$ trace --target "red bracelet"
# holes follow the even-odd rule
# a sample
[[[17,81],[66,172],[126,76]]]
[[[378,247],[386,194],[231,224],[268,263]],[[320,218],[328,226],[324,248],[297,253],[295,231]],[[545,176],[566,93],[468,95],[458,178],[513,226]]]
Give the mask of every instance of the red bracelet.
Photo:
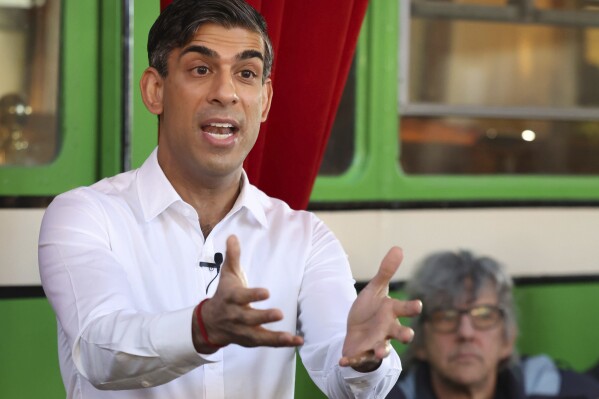
[[[200,332],[206,344],[211,347],[216,348],[222,348],[223,346],[212,343],[208,338],[207,332],[204,325],[201,313],[201,310],[204,303],[210,299],[211,298],[206,298],[200,302],[196,309],[196,317]]]

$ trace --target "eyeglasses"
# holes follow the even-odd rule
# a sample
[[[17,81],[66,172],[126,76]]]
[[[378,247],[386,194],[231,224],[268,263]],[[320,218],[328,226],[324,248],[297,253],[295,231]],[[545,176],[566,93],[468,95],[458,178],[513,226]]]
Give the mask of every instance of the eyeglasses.
[[[502,309],[494,305],[478,305],[465,309],[455,309],[451,308],[445,309],[438,309],[431,312],[426,316],[426,319],[434,330],[441,333],[451,333],[457,331],[459,327],[461,319],[464,314],[468,315],[474,328],[478,330],[487,330],[497,326],[499,322],[503,319],[504,313]]]

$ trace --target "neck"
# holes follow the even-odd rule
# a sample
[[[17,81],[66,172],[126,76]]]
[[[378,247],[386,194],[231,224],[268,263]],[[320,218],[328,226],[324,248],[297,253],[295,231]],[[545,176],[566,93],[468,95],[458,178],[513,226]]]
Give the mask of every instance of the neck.
[[[205,238],[208,237],[214,226],[220,222],[229,212],[232,208],[239,195],[241,185],[239,183],[230,187],[223,191],[217,190],[207,190],[203,192],[188,192],[187,195],[181,195],[184,201],[192,205],[195,209],[199,216],[200,227]]]
[[[201,230],[206,238],[215,225],[223,219],[232,208],[240,192],[240,185],[242,173],[242,164],[230,169],[222,168],[219,172],[219,166],[215,163],[203,165],[198,162],[187,161],[173,158],[172,151],[162,151],[158,149],[158,162],[165,175],[181,198],[187,203],[194,207],[199,216]]]
[[[220,222],[228,213],[231,210],[237,199],[241,190],[241,169],[238,173],[207,184],[202,184],[196,181],[192,182],[188,182],[183,179],[167,177],[177,192],[185,202],[193,206],[199,216],[200,227],[203,233],[204,237],[208,237],[214,226]]]

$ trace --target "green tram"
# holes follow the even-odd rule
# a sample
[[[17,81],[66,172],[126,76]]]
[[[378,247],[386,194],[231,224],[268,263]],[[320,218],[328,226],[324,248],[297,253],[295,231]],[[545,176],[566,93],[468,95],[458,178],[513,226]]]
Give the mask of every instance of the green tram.
[[[405,259],[391,286],[391,294],[399,297],[415,263],[428,252],[445,249],[468,249],[497,258],[515,278],[521,330],[517,348],[524,354],[546,353],[577,370],[590,369],[599,358],[596,332],[599,328],[599,120],[599,10],[594,1],[501,1],[370,0],[331,132],[307,206],[332,228],[346,248],[359,290],[372,276],[380,258],[392,244],[404,248]],[[41,288],[37,265],[37,238],[44,209],[57,193],[139,166],[156,144],[156,119],[144,109],[138,91],[138,80],[147,63],[145,47],[147,32],[160,9],[160,0],[0,0],[0,181],[0,369],[0,398],[60,398],[65,396],[58,367],[55,318]],[[320,397],[299,364],[296,397]]]

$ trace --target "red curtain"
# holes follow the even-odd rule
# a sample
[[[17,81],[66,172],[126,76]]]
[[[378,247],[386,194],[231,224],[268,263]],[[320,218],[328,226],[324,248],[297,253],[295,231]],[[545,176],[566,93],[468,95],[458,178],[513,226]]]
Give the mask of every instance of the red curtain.
[[[274,97],[268,120],[263,124],[257,143],[243,164],[251,182],[271,196],[285,200],[293,209],[305,209],[316,178],[351,64],[360,28],[369,0],[246,0],[266,18],[275,53],[273,76]],[[161,0],[162,9],[172,0]]]

